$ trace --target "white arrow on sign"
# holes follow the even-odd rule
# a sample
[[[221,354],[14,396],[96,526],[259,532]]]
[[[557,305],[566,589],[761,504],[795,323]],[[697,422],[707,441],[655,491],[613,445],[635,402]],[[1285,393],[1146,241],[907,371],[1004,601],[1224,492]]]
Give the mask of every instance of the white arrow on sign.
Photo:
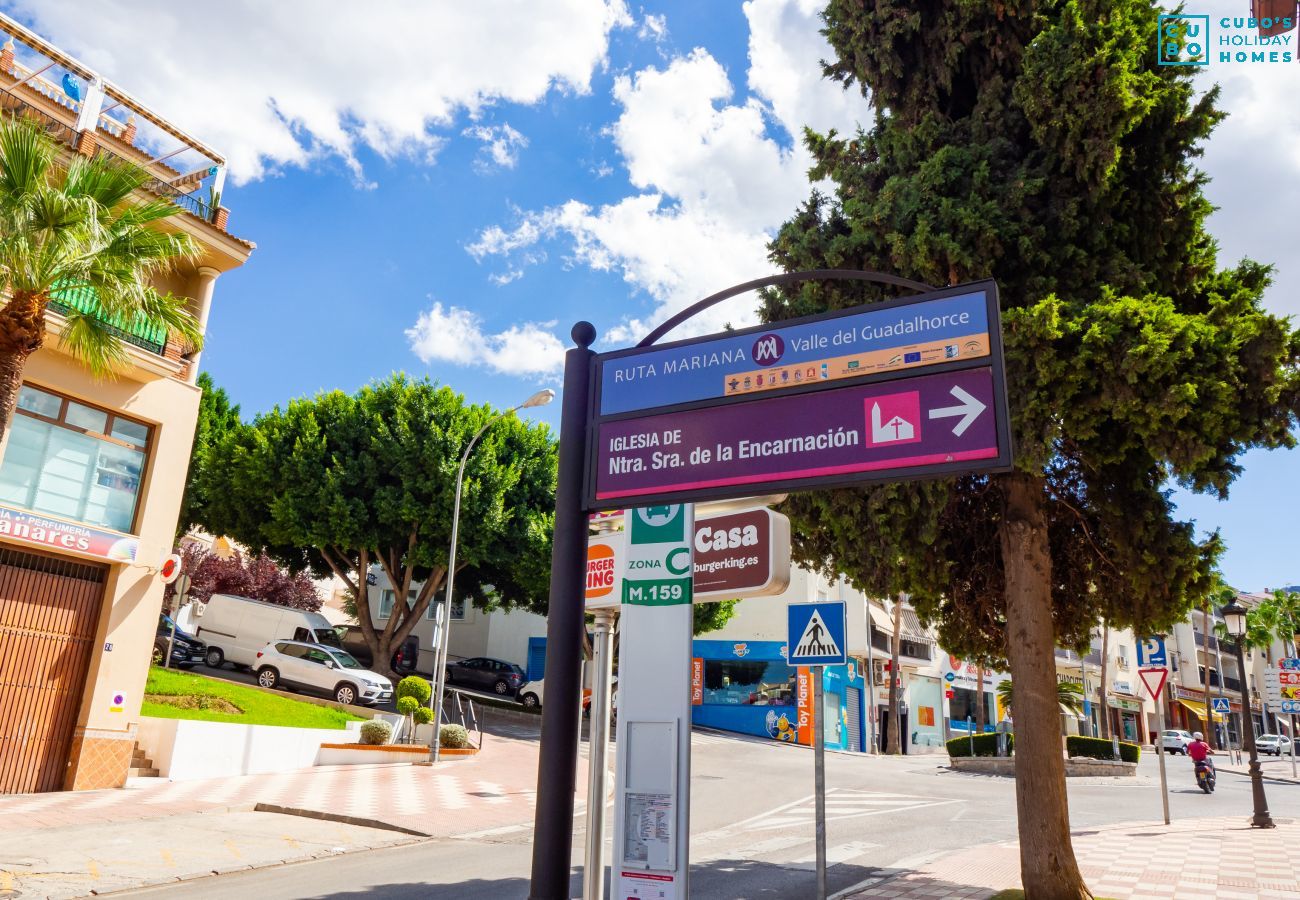
[[[963,416],[953,429],[953,435],[961,436],[986,408],[986,405],[959,386],[953,386],[949,391],[962,405],[929,410],[929,419],[945,418],[959,416]]]

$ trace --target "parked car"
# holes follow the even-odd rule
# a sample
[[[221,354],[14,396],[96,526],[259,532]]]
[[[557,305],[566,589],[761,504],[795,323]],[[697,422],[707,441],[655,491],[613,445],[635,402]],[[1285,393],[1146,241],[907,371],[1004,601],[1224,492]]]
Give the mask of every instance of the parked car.
[[[177,627],[172,619],[165,614],[160,614],[152,655],[153,663],[161,666],[167,653],[169,638],[171,638],[172,647],[170,665],[178,668],[189,669],[204,661],[207,649],[204,643],[191,634]],[[175,629],[174,637],[171,633]]]
[[[334,629],[343,648],[367,668],[373,668],[373,655],[365,640],[360,625],[336,625]],[[402,673],[410,673],[415,671],[419,655],[419,647],[418,636],[410,633],[393,654],[390,663],[391,671]]]
[[[502,697],[516,696],[528,681],[522,667],[502,660],[485,657],[475,657],[448,663],[446,669],[446,682],[450,685],[455,685],[491,691]]]
[[[1280,756],[1291,751],[1291,739],[1284,735],[1270,734],[1264,734],[1256,737],[1256,746],[1259,753]]]
[[[1192,736],[1188,731],[1171,729],[1162,732],[1162,749],[1171,754],[1181,753],[1187,755],[1187,746],[1192,740]]]
[[[237,668],[252,668],[257,661],[257,653],[270,642],[283,639],[317,644],[342,649],[338,636],[329,622],[319,614],[229,594],[213,594],[198,615],[195,634],[207,644],[206,663],[211,668],[221,668],[227,661]]]
[[[519,691],[518,699],[522,705],[529,708],[540,707],[544,699],[544,686],[545,682],[544,678],[537,681],[527,683],[525,687]],[[592,695],[591,688],[583,688],[581,705],[584,713],[589,712]],[[616,678],[613,696],[617,696]]]
[[[326,645],[288,640],[269,643],[255,655],[257,682],[263,688],[276,688],[282,685],[331,697],[339,703],[373,705],[389,701],[393,695],[393,687],[388,678],[367,669],[346,651]]]

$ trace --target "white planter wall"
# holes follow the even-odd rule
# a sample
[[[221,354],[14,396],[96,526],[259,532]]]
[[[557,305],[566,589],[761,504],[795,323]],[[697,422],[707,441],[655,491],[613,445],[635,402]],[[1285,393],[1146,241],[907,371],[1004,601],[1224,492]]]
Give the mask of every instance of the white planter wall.
[[[350,722],[345,730],[331,729],[312,729],[157,718],[142,715],[136,740],[164,777],[174,781],[300,770],[316,765],[321,743],[346,743],[358,740],[359,722]]]

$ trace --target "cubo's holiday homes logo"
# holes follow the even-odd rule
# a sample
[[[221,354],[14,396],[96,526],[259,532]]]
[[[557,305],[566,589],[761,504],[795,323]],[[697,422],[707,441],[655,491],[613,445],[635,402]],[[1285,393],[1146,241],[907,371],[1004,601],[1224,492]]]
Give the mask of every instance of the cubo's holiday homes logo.
[[[1295,61],[1296,19],[1289,17],[1222,17],[1214,21],[1207,15],[1181,13],[1158,16],[1157,62],[1162,66],[1208,66],[1212,61],[1221,64],[1271,64],[1290,63]]]

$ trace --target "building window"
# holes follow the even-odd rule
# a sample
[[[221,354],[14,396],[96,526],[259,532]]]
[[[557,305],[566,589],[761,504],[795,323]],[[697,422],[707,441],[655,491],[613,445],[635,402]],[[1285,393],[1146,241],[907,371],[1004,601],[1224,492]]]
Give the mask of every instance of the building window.
[[[465,617],[465,608],[463,599],[458,598],[453,600],[451,608],[450,621],[464,621]],[[440,599],[436,599],[430,603],[426,613],[426,619],[430,621],[436,621],[437,611],[440,605],[444,601]]]
[[[0,500],[28,509],[122,532],[133,532],[144,468],[147,462],[151,429],[144,424],[31,385],[22,386],[0,472]]]
[[[386,589],[381,591],[378,615],[379,620],[386,620],[390,618],[392,614],[395,602],[395,591]],[[418,594],[415,590],[408,591],[407,599],[408,607],[413,607]]]
[[[742,705],[795,706],[795,670],[781,661],[705,660],[703,703],[714,705]]]

